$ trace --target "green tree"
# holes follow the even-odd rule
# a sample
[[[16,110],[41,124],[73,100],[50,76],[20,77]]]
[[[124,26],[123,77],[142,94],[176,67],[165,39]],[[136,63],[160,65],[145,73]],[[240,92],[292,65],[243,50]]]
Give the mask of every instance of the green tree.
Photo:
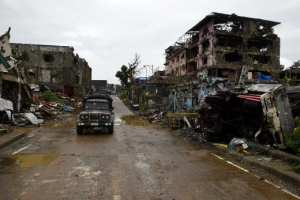
[[[42,98],[48,101],[52,101],[57,102],[59,99],[58,98],[52,91],[48,90],[46,91],[44,91],[41,95]]]
[[[134,76],[139,72],[137,69],[137,68],[140,63],[140,56],[137,54],[135,54],[134,58],[129,64],[128,62],[128,66],[124,65],[121,68],[121,70],[116,72],[115,76],[118,78],[119,78],[121,85],[127,88],[127,90],[130,90],[131,84],[133,81],[134,83]]]

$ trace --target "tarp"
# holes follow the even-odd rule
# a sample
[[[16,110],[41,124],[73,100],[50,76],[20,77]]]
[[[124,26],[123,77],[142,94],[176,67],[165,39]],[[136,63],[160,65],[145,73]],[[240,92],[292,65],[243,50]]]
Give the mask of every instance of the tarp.
[[[264,80],[272,80],[272,75],[264,75],[263,73],[259,72],[258,73],[257,79]]]
[[[8,100],[4,100],[3,98],[0,98],[0,111],[9,110],[13,110],[13,103],[12,102]]]
[[[150,77],[139,77],[138,80],[139,78],[139,83],[143,83],[149,81],[150,79]]]
[[[139,81],[143,81],[150,80],[150,77],[139,77]]]
[[[39,122],[36,116],[32,113],[24,113],[24,116],[33,124],[38,125]]]

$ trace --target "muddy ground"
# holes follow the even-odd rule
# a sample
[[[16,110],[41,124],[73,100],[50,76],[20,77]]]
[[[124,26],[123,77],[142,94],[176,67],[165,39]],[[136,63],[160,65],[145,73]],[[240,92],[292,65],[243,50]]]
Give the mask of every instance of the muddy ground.
[[[133,114],[118,98],[114,97],[115,117],[115,134],[108,134],[107,130],[101,130],[85,131],[83,135],[77,135],[75,131],[75,116],[68,116],[62,120],[32,129],[24,129],[19,131],[26,131],[26,137],[14,143],[0,152],[0,199],[112,199],[116,200],[123,199],[199,199],[298,199],[284,191],[283,188],[289,190],[282,181],[269,175],[265,176],[272,184],[268,183],[254,175],[263,173],[259,171],[248,173],[215,156],[220,156],[226,159],[230,159],[207,143],[193,143],[186,137],[182,137],[180,131],[172,131],[167,127],[153,125],[132,115]],[[252,168],[242,163],[235,163],[246,169]]]

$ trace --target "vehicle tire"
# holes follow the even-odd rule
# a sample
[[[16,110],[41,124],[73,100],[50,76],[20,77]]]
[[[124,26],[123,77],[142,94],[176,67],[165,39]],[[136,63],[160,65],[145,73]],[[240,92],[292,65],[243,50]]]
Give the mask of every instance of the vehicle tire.
[[[108,127],[108,132],[109,134],[113,134],[114,130],[114,124],[112,124],[112,125]]]
[[[83,127],[79,126],[76,126],[76,129],[77,135],[81,135],[83,132]]]

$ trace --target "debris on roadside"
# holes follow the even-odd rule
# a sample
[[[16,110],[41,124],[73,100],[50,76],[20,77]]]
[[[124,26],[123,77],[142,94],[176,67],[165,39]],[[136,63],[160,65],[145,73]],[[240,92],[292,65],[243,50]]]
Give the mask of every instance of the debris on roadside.
[[[63,118],[63,114],[68,112],[71,113],[77,110],[81,105],[81,101],[77,101],[73,98],[71,98],[63,94],[59,93],[55,94],[59,98],[63,100],[59,101],[65,103],[60,103],[47,101],[41,98],[40,94],[35,92],[32,96],[32,101],[21,108],[20,107],[20,112],[14,113],[14,106],[11,101],[0,98],[0,125],[3,124],[11,126],[22,126],[35,125],[39,126],[43,124],[47,121],[54,121]]]

